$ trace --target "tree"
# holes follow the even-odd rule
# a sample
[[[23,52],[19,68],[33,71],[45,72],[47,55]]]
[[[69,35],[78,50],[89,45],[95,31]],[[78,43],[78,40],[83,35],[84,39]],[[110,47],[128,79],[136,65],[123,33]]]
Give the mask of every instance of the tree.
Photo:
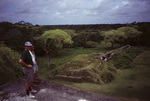
[[[136,24],[139,26],[139,30],[143,33],[141,36],[139,41],[140,45],[145,46],[150,46],[150,41],[146,41],[149,40],[150,36],[150,22],[140,22]]]
[[[111,47],[113,48],[115,43],[120,43],[124,41],[127,37],[123,31],[117,30],[109,30],[111,31],[107,31],[103,32],[102,36],[104,37],[104,41],[107,42],[111,43],[112,46]]]
[[[63,48],[63,45],[68,44],[73,44],[73,42],[71,38],[71,36],[70,36],[65,32],[61,30],[57,29],[56,30],[52,30],[46,31],[40,36],[35,38],[37,41],[43,48],[46,54],[48,62],[47,66],[48,66],[49,69],[50,65],[50,59],[49,57],[50,53],[56,52],[57,50]]]
[[[76,36],[72,38],[74,42],[74,46],[77,47],[86,47],[86,42],[90,40],[90,33],[87,33],[83,31],[84,32],[81,32]]]
[[[127,37],[126,43],[131,44],[135,44],[139,38],[141,36],[142,32],[137,30],[136,27],[130,27],[126,26],[128,27],[123,27],[116,29],[122,32],[124,32]]]
[[[142,32],[139,31],[135,28],[137,27],[133,27],[125,26],[127,27],[123,27],[116,29],[118,30],[114,30],[106,31],[102,32],[102,36],[104,37],[104,41],[106,42],[110,42],[112,45],[112,49],[114,45],[116,43],[122,44],[120,43],[134,44],[135,44],[135,43],[139,38],[142,33]]]
[[[18,24],[22,24],[21,25],[25,24],[25,21],[19,21]]]
[[[67,29],[62,30],[67,33],[69,33],[67,34],[71,36],[71,38],[72,38],[78,35],[75,31],[76,30]]]

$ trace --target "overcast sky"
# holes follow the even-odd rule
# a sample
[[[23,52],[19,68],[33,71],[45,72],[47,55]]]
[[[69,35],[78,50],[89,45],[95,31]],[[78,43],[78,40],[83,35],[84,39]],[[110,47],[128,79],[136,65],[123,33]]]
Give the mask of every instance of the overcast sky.
[[[52,25],[73,24],[104,24],[125,23],[130,23],[135,21],[138,22],[150,22],[150,0],[0,0],[0,22],[5,21],[11,22],[14,23],[21,21],[29,22],[35,25],[35,24],[44,25]]]

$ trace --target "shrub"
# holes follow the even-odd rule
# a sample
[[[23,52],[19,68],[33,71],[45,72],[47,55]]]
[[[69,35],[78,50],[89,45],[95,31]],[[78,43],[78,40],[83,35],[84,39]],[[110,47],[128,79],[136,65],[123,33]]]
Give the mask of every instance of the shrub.
[[[110,72],[103,72],[101,76],[102,81],[106,83],[110,82],[114,79],[114,75]]]
[[[122,69],[129,68],[129,65],[132,60],[131,56],[125,52],[122,53],[118,56],[116,57],[118,58],[116,62],[115,63],[115,67],[119,69],[120,67]]]
[[[18,53],[12,50],[3,44],[0,44],[0,65],[1,63],[0,70],[0,85],[1,85],[8,82],[16,79],[22,76],[22,71],[21,73],[22,69],[20,67],[19,63],[18,65],[18,60],[20,56],[19,55]]]
[[[87,41],[86,43],[86,47],[89,48],[96,48],[97,47],[97,43],[93,41]]]
[[[114,60],[114,66],[118,69],[123,69],[130,68],[130,64],[135,57],[142,51],[138,49],[137,49],[133,47],[131,49],[125,50],[121,52],[121,53],[114,57],[113,62]]]

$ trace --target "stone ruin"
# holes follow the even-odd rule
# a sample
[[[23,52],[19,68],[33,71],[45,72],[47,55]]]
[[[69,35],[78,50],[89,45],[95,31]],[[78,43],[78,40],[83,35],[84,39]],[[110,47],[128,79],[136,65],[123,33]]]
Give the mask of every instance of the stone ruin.
[[[95,58],[105,61],[107,61],[111,59],[111,57],[112,59],[114,55],[115,57],[116,53],[112,52],[108,52],[106,53],[93,53],[96,55],[100,55],[95,57]],[[125,45],[125,46],[115,49],[118,50],[123,50],[131,48],[131,46],[129,45]]]
[[[82,76],[82,74],[87,74],[87,75],[89,74],[85,71],[87,70],[75,71],[69,70],[67,71],[61,71],[56,75],[49,76],[50,78],[55,79],[63,80],[67,81],[76,82],[92,82],[90,83],[94,82],[92,83],[97,83],[97,81],[93,81],[92,79]],[[116,51],[120,50],[119,51],[125,50],[131,48],[131,46],[129,45],[125,45],[125,46],[118,48],[111,52],[101,53],[92,53],[95,55],[99,55],[94,57],[96,58],[94,59],[99,59],[100,61],[99,65],[96,67],[100,67],[100,66],[104,60],[105,63],[106,62],[113,58],[115,55],[118,55],[114,52]]]

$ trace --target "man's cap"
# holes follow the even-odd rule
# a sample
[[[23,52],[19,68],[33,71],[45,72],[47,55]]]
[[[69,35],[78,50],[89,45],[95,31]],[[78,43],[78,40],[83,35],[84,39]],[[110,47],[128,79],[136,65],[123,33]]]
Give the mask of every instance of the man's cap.
[[[25,41],[25,46],[32,46],[32,45],[28,40],[26,43]]]

